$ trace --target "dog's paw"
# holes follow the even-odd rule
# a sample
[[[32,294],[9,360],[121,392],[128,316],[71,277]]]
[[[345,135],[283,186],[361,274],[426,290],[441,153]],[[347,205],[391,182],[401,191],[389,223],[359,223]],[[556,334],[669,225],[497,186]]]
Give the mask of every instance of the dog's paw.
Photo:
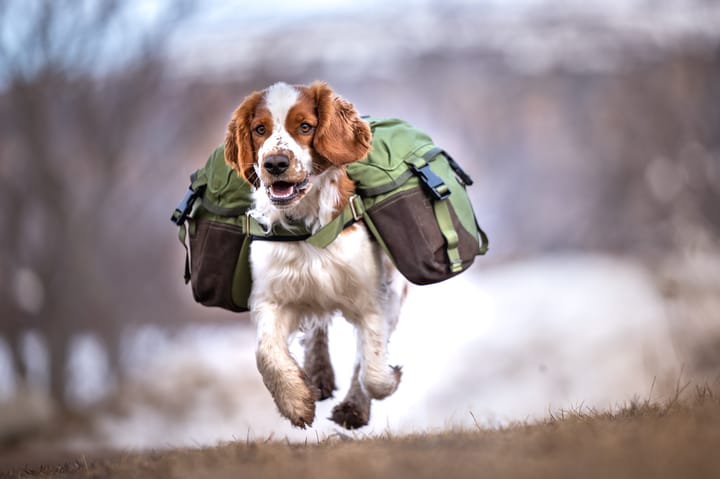
[[[399,366],[391,366],[383,371],[366,371],[363,376],[362,383],[365,390],[370,398],[379,400],[388,397],[396,391],[399,385],[402,375],[402,368]]]
[[[335,389],[337,389],[333,370],[331,366],[327,365],[328,366],[313,368],[306,368],[306,373],[310,383],[315,389],[316,395],[316,399],[321,401],[333,397]]]
[[[334,397],[334,392],[337,388],[334,381],[334,376],[326,380],[322,378],[313,378],[313,383],[316,389],[317,399],[320,401]]]
[[[275,399],[276,404],[281,414],[291,421],[292,425],[303,429],[313,424],[315,416],[315,391],[303,383],[302,387],[298,386],[288,389],[281,393]]]
[[[366,404],[360,404],[354,401],[345,400],[334,407],[331,414],[330,420],[347,429],[357,429],[368,424],[370,416],[370,402],[368,398]]]

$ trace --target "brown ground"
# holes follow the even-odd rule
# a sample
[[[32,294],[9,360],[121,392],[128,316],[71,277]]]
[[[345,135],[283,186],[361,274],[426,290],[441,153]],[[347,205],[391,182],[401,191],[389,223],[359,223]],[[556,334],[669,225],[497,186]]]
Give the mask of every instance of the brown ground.
[[[360,440],[338,435],[299,445],[275,441],[249,443],[241,441],[212,448],[140,453],[75,454],[72,458],[46,457],[43,463],[25,464],[17,463],[0,474],[4,478],[36,477],[91,478],[97,477],[138,478],[142,477],[191,478],[311,477],[316,479],[329,478],[389,477],[438,478],[461,477],[523,477],[582,478],[604,477],[661,478],[720,477],[720,398],[703,388],[691,404],[676,401],[660,406],[647,403],[634,403],[615,413],[584,411],[562,412],[539,424],[521,424],[499,430],[458,431],[401,437],[384,436]]]

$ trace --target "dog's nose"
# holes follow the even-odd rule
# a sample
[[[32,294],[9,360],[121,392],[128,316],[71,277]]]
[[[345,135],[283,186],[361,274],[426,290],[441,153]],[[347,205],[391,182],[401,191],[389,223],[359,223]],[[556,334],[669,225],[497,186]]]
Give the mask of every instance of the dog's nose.
[[[276,155],[270,155],[266,157],[264,161],[263,166],[270,174],[274,176],[278,176],[285,172],[289,166],[290,162],[288,157],[286,155],[278,154]]]

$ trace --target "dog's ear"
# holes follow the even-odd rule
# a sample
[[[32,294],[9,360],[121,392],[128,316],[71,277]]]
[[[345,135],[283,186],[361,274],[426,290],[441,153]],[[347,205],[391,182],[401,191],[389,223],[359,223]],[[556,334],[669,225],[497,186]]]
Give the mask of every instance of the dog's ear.
[[[251,135],[250,126],[255,110],[262,100],[263,95],[262,92],[254,92],[245,98],[233,114],[228,126],[225,141],[224,149],[225,161],[243,177],[250,183],[257,187],[259,186],[259,181],[254,167],[255,157],[255,153]]]
[[[360,118],[353,105],[349,102],[337,96],[329,86],[322,82],[314,82],[309,88],[311,93],[314,97],[318,116],[318,123],[313,142],[313,146],[318,153],[330,162],[336,165],[346,164],[364,158],[370,150],[371,142],[371,133],[368,123]]]

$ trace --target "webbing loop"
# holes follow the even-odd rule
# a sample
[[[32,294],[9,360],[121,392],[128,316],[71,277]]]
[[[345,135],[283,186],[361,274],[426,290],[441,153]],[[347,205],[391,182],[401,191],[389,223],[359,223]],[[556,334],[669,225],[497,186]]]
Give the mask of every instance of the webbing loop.
[[[179,229],[178,238],[180,242],[185,250],[185,256],[184,279],[186,285],[189,282],[191,278],[190,262],[189,253],[189,249],[186,241],[187,237],[187,232],[186,223],[184,222],[179,225]]]
[[[450,265],[450,272],[457,273],[463,270],[459,249],[459,237],[454,227],[447,202],[443,201],[435,201],[433,204],[435,215],[442,234],[446,242],[446,252]]]

